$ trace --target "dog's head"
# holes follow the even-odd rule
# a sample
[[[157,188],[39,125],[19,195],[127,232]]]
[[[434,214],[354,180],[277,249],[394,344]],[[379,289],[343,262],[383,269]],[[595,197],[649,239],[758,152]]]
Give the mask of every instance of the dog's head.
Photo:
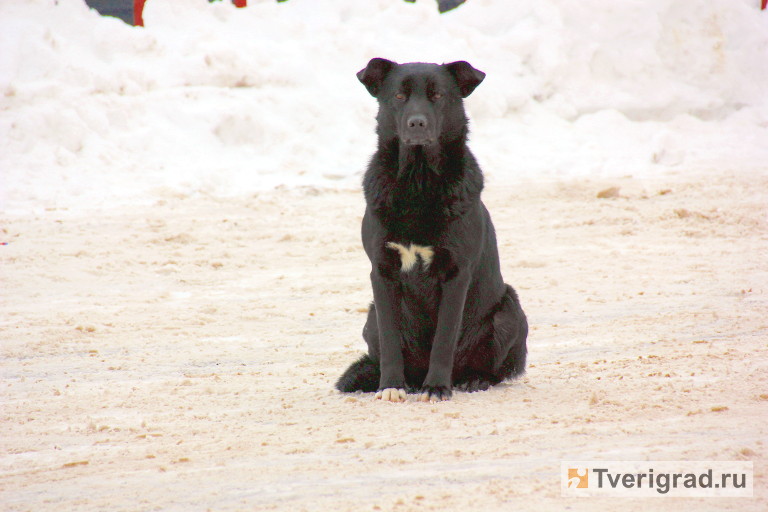
[[[381,58],[374,58],[356,76],[379,102],[378,127],[380,135],[397,137],[402,144],[426,146],[459,137],[466,130],[466,119],[462,99],[468,96],[484,80],[485,74],[464,61],[442,64],[414,63],[400,64]]]

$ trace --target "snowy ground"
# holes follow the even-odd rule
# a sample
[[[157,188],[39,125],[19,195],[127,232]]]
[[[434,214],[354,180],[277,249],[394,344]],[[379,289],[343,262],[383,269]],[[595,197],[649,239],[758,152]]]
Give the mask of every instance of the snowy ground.
[[[11,511],[86,510],[616,510],[765,510],[768,506],[768,143],[768,17],[754,0],[656,0],[640,2],[475,0],[440,17],[434,2],[326,0],[252,1],[246,10],[194,0],[148,0],[144,30],[96,15],[78,1],[0,2],[0,244],[0,509]],[[338,374],[365,348],[360,334],[371,293],[359,233],[363,205],[358,179],[372,150],[375,103],[353,76],[374,55],[402,61],[469,61],[489,76],[467,102],[473,125],[471,145],[488,176],[484,197],[497,227],[504,278],[518,290],[531,324],[530,367],[524,379],[439,404],[384,404],[367,395],[339,395],[331,387]],[[629,501],[560,498],[559,461],[566,460],[752,460],[755,471],[755,498]],[[613,186],[620,190],[604,200],[596,196]]]
[[[3,248],[6,300],[2,306],[3,373],[0,459],[3,511],[106,510],[532,510],[615,510],[616,500],[560,499],[560,460],[754,460],[755,498],[620,501],[623,510],[764,510],[768,502],[768,343],[768,273],[761,255],[768,254],[768,228],[764,204],[768,180],[726,175],[702,183],[688,179],[535,182],[491,189],[484,195],[498,227],[504,277],[517,287],[531,323],[529,371],[523,379],[475,394],[457,393],[451,402],[390,404],[374,400],[372,394],[340,395],[331,386],[342,370],[365,349],[360,333],[370,295],[367,264],[358,235],[363,200],[356,191],[283,190],[230,200],[171,195],[146,208],[117,208],[98,216],[53,212],[5,223],[12,244]],[[596,193],[613,185],[621,188],[618,199],[596,199]]]

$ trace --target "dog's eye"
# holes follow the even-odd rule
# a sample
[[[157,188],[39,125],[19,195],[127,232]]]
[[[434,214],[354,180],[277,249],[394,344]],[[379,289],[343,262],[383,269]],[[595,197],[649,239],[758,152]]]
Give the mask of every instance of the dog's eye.
[[[399,100],[404,100],[405,98],[405,94],[401,93],[397,93],[395,96],[396,99]]]

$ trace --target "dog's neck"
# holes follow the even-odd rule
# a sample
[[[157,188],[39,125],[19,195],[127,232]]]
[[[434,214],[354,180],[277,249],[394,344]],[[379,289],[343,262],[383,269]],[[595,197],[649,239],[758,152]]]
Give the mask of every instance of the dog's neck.
[[[397,177],[398,181],[405,179],[423,179],[429,177],[423,175],[428,174],[441,175],[443,168],[443,157],[438,145],[426,146],[410,146],[398,141],[398,170]]]
[[[449,218],[461,215],[477,201],[483,188],[483,175],[466,143],[466,135],[451,142],[442,141],[434,146],[410,146],[403,144],[395,137],[386,138],[380,137],[378,150],[371,163],[364,179],[364,189],[369,206],[385,219],[401,221],[410,219],[420,226],[424,223],[415,219],[428,218],[438,215]]]
[[[430,145],[407,145],[396,137],[380,138],[379,143],[379,154],[389,159],[391,163],[388,168],[397,169],[397,181],[418,179],[422,180],[459,173],[463,170],[456,165],[463,163],[465,154],[470,152],[466,145],[466,131],[456,139],[449,141],[443,141]]]

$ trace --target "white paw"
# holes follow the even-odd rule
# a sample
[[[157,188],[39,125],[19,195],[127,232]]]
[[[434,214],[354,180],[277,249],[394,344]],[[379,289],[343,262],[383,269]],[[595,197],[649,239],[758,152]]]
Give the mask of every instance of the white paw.
[[[380,399],[384,401],[394,402],[398,402],[405,401],[407,394],[405,389],[397,388],[385,388],[387,389],[380,390],[376,393],[375,398]]]

